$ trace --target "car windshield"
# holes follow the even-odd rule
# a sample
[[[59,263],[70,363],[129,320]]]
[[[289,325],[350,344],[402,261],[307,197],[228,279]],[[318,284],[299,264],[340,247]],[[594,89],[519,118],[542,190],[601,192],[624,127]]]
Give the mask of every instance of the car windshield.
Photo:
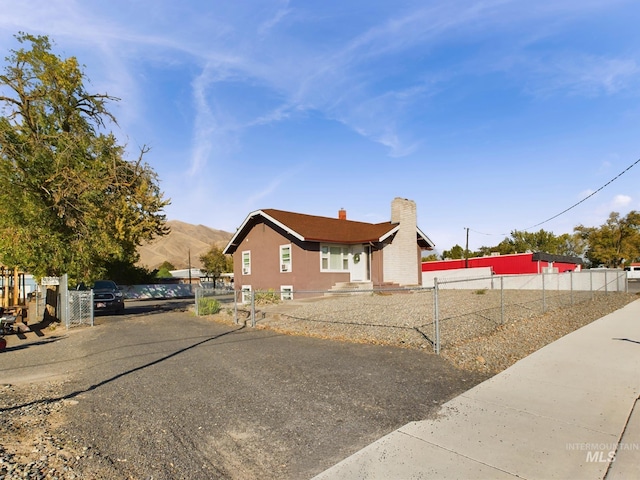
[[[94,289],[117,289],[117,288],[116,284],[112,281],[96,281],[94,285]]]

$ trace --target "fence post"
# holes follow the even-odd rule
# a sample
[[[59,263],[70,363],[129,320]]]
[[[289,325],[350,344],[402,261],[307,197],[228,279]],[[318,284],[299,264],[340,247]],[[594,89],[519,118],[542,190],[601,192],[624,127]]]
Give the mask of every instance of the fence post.
[[[542,278],[542,313],[545,313],[546,311],[546,298],[545,293],[546,295],[545,286],[545,274],[543,271],[542,275],[541,280]]]
[[[435,346],[434,344],[435,353],[439,355],[440,353],[440,334],[439,317],[438,294],[439,290],[437,276],[434,280],[434,317],[435,339]]]
[[[251,290],[251,326],[254,327],[256,326],[255,309],[255,290]]]
[[[504,325],[504,281],[503,283],[504,277],[500,275],[500,285],[501,313],[501,319],[500,323]]]
[[[95,314],[94,309],[94,299],[93,290],[90,290],[88,295],[90,307],[90,311],[91,325],[93,328],[94,324],[94,318]]]
[[[573,271],[570,271],[570,304],[572,305],[574,304],[573,293]]]
[[[239,291],[234,289],[234,324],[238,325],[238,302],[237,304],[238,293]]]
[[[63,320],[68,330],[70,326],[69,305],[68,282],[68,274],[64,274],[59,278],[58,287],[58,314],[62,322]]]
[[[40,285],[36,283],[35,292],[35,310],[34,315],[36,315],[32,318],[39,319],[39,308],[40,294],[39,296],[40,290]]]

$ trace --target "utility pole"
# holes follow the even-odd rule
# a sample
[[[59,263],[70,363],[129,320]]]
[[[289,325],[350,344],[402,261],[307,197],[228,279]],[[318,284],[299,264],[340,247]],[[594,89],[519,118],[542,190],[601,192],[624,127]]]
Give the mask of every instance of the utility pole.
[[[191,276],[191,264],[190,247],[188,250],[188,271],[189,285],[190,287],[188,288],[191,288],[192,279]]]
[[[468,251],[469,245],[469,229],[470,228],[466,227],[466,237],[465,256],[465,268],[469,268],[468,263],[468,257],[469,249]]]

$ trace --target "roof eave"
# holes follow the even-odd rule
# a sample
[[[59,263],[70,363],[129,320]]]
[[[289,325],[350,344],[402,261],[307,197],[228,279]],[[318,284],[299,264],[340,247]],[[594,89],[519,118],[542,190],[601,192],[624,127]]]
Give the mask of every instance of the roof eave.
[[[432,249],[435,247],[435,243],[431,241],[428,236],[421,231],[420,228],[417,228],[417,232],[419,237],[420,237],[427,243],[428,247],[428,249]]]
[[[383,242],[388,238],[394,234],[399,230],[400,225],[398,224],[383,235],[378,239],[378,242],[382,243]]]
[[[222,253],[229,254],[235,252],[239,244],[236,240],[246,234],[245,231],[249,223],[256,217],[260,216],[266,219],[301,241],[305,241],[304,236],[267,214],[262,210],[257,210],[252,212],[246,217],[244,221],[230,240]]]

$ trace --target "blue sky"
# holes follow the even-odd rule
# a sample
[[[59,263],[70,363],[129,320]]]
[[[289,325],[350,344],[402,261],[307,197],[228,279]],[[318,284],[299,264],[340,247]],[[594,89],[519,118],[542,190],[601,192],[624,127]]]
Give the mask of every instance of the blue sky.
[[[540,224],[593,193],[640,158],[640,3],[631,0],[465,1],[396,0],[286,1],[52,0],[0,1],[0,48],[4,56],[17,45],[14,35],[20,31],[50,37],[61,57],[77,56],[91,82],[88,90],[121,98],[111,109],[119,122],[114,131],[133,159],[143,144],[152,147],[145,159],[160,176],[162,190],[173,203],[166,210],[168,218],[234,232],[251,210],[273,208],[333,217],[345,207],[349,219],[370,222],[389,221],[391,200],[397,196],[417,201],[419,227],[435,242],[439,251],[465,243],[466,228],[470,228],[469,247],[496,245],[513,230],[544,229],[559,234],[572,232],[575,225],[600,226],[613,210],[623,215],[640,208],[640,163],[598,193],[552,221]]]

